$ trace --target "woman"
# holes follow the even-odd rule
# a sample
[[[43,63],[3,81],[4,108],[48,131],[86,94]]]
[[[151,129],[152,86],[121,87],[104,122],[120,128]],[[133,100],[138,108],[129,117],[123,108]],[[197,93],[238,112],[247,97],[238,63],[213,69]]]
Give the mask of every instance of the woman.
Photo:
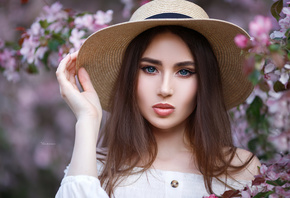
[[[235,148],[232,142],[230,124],[226,110],[239,104],[251,93],[252,87],[242,72],[240,50],[234,45],[233,38],[239,33],[247,35],[244,30],[227,22],[208,18],[205,12],[195,4],[182,0],[155,0],[139,8],[133,15],[129,22],[115,25],[97,32],[88,38],[78,53],[68,55],[61,63],[56,74],[59,82],[62,95],[77,117],[75,144],[71,161],[65,177],[56,197],[200,197],[213,193],[220,194],[227,189],[236,188],[241,189],[248,184],[258,172],[257,168],[260,164],[257,158],[245,150]],[[98,138],[103,108],[111,113],[102,132],[102,136]],[[79,93],[74,77],[76,72],[84,91]],[[100,138],[103,140],[99,143],[102,149],[96,159],[96,145]]]

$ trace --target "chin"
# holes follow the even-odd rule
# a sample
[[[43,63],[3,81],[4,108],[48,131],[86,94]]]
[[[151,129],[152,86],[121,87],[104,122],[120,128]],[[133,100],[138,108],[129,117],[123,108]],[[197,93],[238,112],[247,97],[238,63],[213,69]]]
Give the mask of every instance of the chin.
[[[161,121],[157,123],[158,122],[152,122],[148,121],[153,129],[164,131],[172,130],[177,129],[180,127],[183,128],[185,126],[183,121],[183,123],[173,123],[171,120],[171,123],[168,119],[168,121]]]

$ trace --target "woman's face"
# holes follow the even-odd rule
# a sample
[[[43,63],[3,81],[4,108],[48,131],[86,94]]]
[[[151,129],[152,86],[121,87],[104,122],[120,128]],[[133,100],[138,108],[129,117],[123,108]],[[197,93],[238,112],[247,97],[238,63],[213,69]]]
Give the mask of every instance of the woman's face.
[[[193,111],[196,105],[197,86],[197,76],[195,73],[195,65],[193,57],[189,49],[182,39],[176,35],[168,32],[160,34],[154,37],[142,56],[139,67],[140,67],[138,76],[137,97],[138,105],[142,115],[154,128],[166,130],[178,127],[184,127],[186,120]]]

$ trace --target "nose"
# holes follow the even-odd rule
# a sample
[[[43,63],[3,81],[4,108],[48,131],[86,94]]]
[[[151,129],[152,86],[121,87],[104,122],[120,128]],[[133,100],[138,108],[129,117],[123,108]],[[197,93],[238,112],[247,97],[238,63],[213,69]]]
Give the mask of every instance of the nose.
[[[164,74],[162,77],[162,79],[158,93],[158,95],[162,96],[163,97],[167,97],[173,95],[172,80],[170,76],[170,74]]]

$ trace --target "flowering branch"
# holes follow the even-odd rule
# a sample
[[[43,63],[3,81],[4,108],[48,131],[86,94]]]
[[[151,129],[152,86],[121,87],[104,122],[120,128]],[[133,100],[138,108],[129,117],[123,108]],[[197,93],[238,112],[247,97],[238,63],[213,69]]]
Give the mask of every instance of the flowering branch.
[[[233,129],[240,131],[236,134],[242,134],[242,130],[249,134],[244,136],[244,139],[247,143],[247,147],[261,159],[267,160],[273,158],[274,154],[278,152],[285,152],[289,149],[290,141],[290,117],[289,113],[290,109],[290,83],[289,79],[290,67],[290,7],[283,7],[283,0],[279,0],[273,4],[271,9],[273,15],[279,23],[280,29],[274,32],[269,36],[272,26],[270,17],[257,16],[249,25],[249,31],[252,39],[249,39],[243,35],[237,35],[235,38],[236,45],[242,49],[246,57],[244,64],[244,73],[249,76],[250,81],[255,85],[254,91],[244,104],[240,105],[238,109],[231,110],[232,116],[237,123],[233,123]],[[242,128],[241,122],[245,123]],[[240,140],[243,138],[236,138]]]
[[[259,169],[260,174],[255,176],[255,178],[252,182],[252,186],[248,186],[243,189],[235,190],[229,190],[225,192],[220,196],[213,194],[209,196],[205,196],[202,198],[229,198],[233,197],[252,198],[261,198],[265,197],[274,198],[290,197],[290,155],[286,155],[281,157],[278,161],[274,163],[269,165],[263,164]]]
[[[105,12],[101,11],[97,11],[95,14],[87,13],[83,13],[79,14],[69,9],[63,9],[63,7],[58,1],[50,6],[45,6],[39,16],[27,31],[24,31],[18,45],[11,47],[1,39],[0,42],[0,69],[5,77],[10,81],[17,81],[20,79],[19,75],[19,71],[23,70],[23,69],[30,73],[37,73],[40,68],[44,67],[48,69],[51,67],[56,67],[63,56],[79,49],[87,36],[96,31],[107,26],[111,22],[113,11],[109,10]]]

